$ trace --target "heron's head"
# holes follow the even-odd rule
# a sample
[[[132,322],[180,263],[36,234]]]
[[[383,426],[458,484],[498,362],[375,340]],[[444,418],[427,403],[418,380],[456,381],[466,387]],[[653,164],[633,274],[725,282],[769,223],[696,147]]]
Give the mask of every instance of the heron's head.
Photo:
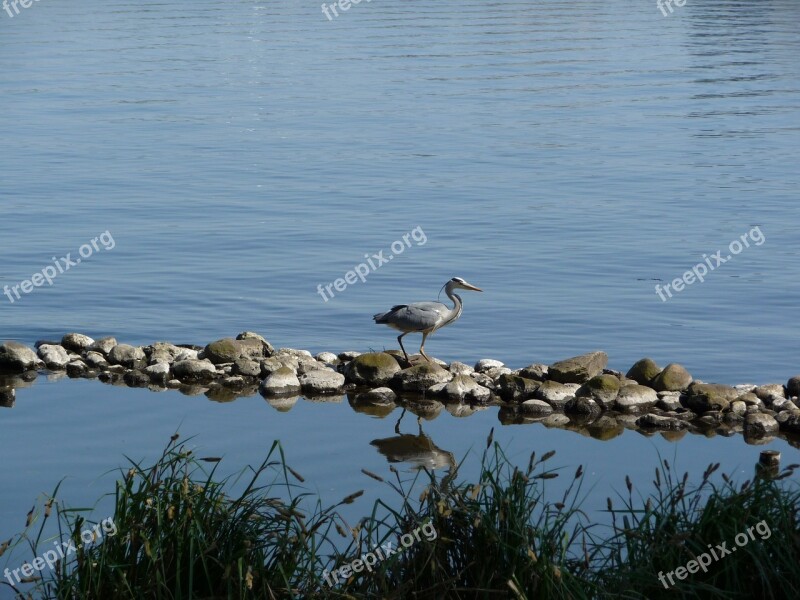
[[[457,289],[461,289],[482,292],[483,290],[467,282],[461,277],[454,277],[446,284],[448,289],[452,290]]]

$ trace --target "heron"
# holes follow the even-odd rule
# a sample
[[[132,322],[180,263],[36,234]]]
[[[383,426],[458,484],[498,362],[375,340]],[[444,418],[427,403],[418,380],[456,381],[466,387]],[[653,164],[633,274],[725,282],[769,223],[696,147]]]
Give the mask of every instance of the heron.
[[[455,305],[451,308],[440,302],[421,302],[394,306],[387,312],[375,314],[373,318],[376,324],[385,324],[392,328],[403,332],[397,338],[406,360],[410,362],[408,355],[402,343],[402,338],[409,333],[417,332],[422,333],[422,342],[420,348],[420,353],[428,362],[432,362],[425,352],[424,347],[427,337],[437,330],[454,322],[461,316],[463,305],[461,297],[453,292],[457,289],[461,289],[482,292],[480,288],[470,284],[460,277],[454,277],[443,286],[446,294]]]

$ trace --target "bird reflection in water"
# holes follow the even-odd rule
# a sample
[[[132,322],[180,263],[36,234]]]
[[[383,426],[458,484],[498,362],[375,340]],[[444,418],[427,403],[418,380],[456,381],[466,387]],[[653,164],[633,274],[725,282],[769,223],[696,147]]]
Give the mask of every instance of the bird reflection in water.
[[[401,462],[411,464],[417,469],[427,469],[431,470],[443,468],[453,469],[456,465],[455,457],[452,453],[436,446],[430,437],[423,432],[421,418],[417,419],[419,430],[417,435],[400,433],[400,424],[407,409],[404,409],[395,426],[395,431],[398,435],[393,437],[377,439],[370,442],[391,463]]]

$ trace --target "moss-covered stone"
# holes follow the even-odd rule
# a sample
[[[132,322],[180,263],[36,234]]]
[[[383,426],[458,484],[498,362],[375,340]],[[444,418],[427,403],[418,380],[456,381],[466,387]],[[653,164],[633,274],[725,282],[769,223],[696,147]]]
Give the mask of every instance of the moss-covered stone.
[[[657,392],[666,391],[683,391],[692,383],[693,379],[690,373],[683,367],[676,363],[669,363],[652,381],[652,386]]]
[[[548,370],[548,378],[561,383],[577,383],[581,384],[601,373],[608,363],[608,357],[606,353],[601,351],[596,351],[557,362],[550,366]]]
[[[576,397],[590,397],[594,399],[604,408],[609,408],[618,395],[621,386],[621,382],[616,376],[609,374],[603,374],[594,377],[582,385],[575,393]]]
[[[634,380],[641,385],[649,385],[652,381],[661,371],[660,367],[650,358],[643,358],[636,362],[629,370],[626,375],[627,378]]]
[[[503,400],[520,402],[527,399],[532,398],[534,394],[541,384],[541,382],[515,375],[509,374],[504,374],[499,377],[497,381],[499,395]]]
[[[433,385],[449,382],[453,377],[450,372],[435,363],[423,363],[395,373],[390,382],[390,386],[404,391],[421,392],[427,391]]]
[[[688,388],[686,395],[686,406],[693,411],[699,414],[709,411],[721,411],[726,409],[732,401],[736,400],[740,393],[734,387],[717,384],[708,384],[693,382]]]
[[[395,357],[387,353],[381,352],[375,353],[365,353],[358,356],[348,363],[347,367],[344,374],[347,381],[361,385],[370,385],[375,387],[384,385],[390,381],[395,374],[399,372],[401,368]]]

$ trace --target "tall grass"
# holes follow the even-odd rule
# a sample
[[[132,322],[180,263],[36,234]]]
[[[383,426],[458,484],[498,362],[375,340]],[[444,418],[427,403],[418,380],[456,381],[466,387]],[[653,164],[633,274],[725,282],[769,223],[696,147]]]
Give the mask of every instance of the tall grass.
[[[737,485],[724,475],[721,485],[712,476],[718,465],[708,467],[698,485],[690,488],[687,475],[678,478],[666,461],[657,469],[653,492],[638,494],[629,478],[618,507],[609,499],[610,524],[596,525],[580,509],[583,469],[568,473],[549,467],[554,452],[531,457],[524,469],[513,465],[489,436],[477,481],[457,481],[459,466],[442,476],[425,470],[408,482],[393,466],[391,479],[364,472],[388,487],[396,501],[376,501],[370,514],[351,525],[337,512],[342,504],[352,503],[362,492],[353,493],[334,506],[323,508],[318,498],[304,491],[303,478],[287,466],[280,444],[274,443],[263,463],[232,477],[217,477],[218,459],[200,459],[174,436],[152,467],[134,463],[122,470],[113,495],[116,534],[84,547],[41,575],[44,579],[17,586],[18,597],[54,599],[391,598],[739,598],[800,598],[800,527],[797,521],[800,493],[788,479],[795,465],[777,478],[760,478]],[[683,566],[720,541],[732,545],[735,536],[761,520],[769,525],[771,537],[752,541],[666,590],[657,575]],[[436,533],[435,538],[418,540],[365,570],[333,578],[328,573],[390,543],[397,550],[401,536],[421,527]],[[51,498],[40,511],[28,514],[25,531],[5,546],[16,554],[26,544],[24,560],[42,553],[44,526],[55,503]],[[69,509],[56,502],[59,534],[79,543],[81,532],[87,530],[86,509]],[[547,500],[547,481],[560,476],[570,478],[559,498]]]

